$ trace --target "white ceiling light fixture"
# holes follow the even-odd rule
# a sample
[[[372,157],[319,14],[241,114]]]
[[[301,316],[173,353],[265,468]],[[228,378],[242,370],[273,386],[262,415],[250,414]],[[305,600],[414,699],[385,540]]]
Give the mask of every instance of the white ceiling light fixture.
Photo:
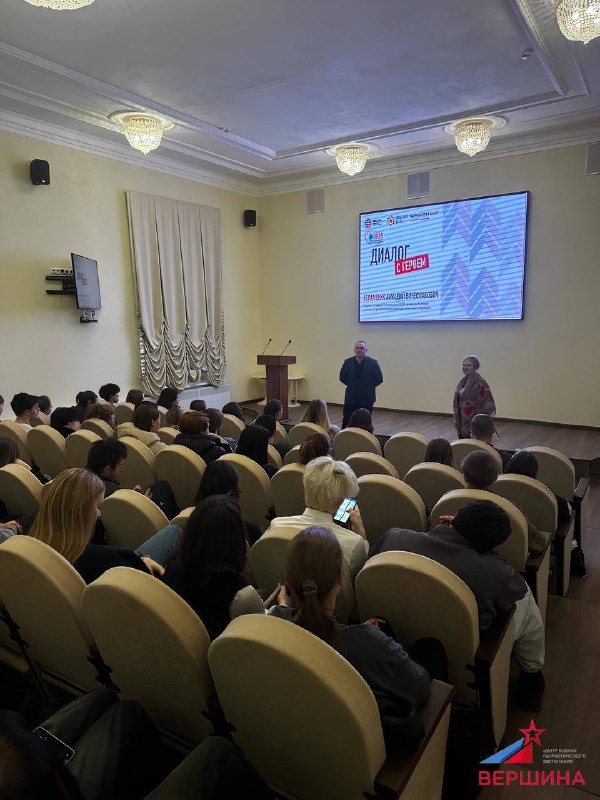
[[[326,151],[335,157],[338,168],[341,172],[347,175],[352,176],[362,171],[366,164],[368,155],[371,149],[368,145],[360,143],[351,142],[346,144],[335,146]]]
[[[506,120],[501,117],[483,117],[459,120],[446,126],[444,130],[454,136],[457,149],[471,157],[485,150],[491,140],[493,130],[502,127],[506,124]]]
[[[557,0],[555,7],[555,14],[561,31],[566,38],[573,41],[580,41],[586,44],[596,37],[600,36],[600,0]]]
[[[109,119],[116,121],[122,126],[122,131],[132,147],[145,155],[160,146],[163,132],[174,128],[173,123],[161,116],[153,113],[135,112],[116,112],[110,115]]]
[[[34,6],[47,8],[55,10],[75,10],[92,4],[95,0],[27,0],[25,1]]]

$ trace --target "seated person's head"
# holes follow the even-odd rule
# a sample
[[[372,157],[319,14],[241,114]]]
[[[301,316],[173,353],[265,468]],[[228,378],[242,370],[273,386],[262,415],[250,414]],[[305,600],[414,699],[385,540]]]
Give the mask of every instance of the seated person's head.
[[[108,383],[102,386],[101,386],[98,393],[101,398],[110,404],[115,405],[119,402],[119,398],[120,388],[117,384],[112,383]]]
[[[50,419],[50,423],[51,427],[61,432],[65,430],[75,431],[79,429],[81,425],[77,410],[73,407],[58,407],[53,410]]]
[[[324,428],[328,428],[329,422],[327,406],[324,400],[320,399],[315,399],[310,401],[303,416],[302,421],[319,425]]]
[[[208,419],[206,415],[197,411],[190,410],[183,413],[179,421],[179,429],[181,433],[192,434],[206,434],[208,431]]]
[[[113,428],[115,424],[115,411],[113,406],[105,403],[94,403],[88,407],[85,413],[85,420],[92,419],[99,419],[105,422]]]
[[[235,417],[239,419],[243,422],[245,422],[243,416],[241,408],[239,404],[235,402],[229,402],[222,407],[222,413],[230,415]]]
[[[496,433],[494,421],[491,416],[484,414],[476,414],[471,421],[471,438],[481,441],[488,444],[492,443],[493,434]]]
[[[305,465],[317,458],[329,455],[332,445],[331,440],[327,435],[319,433],[315,433],[308,436],[300,446],[299,453],[299,463]]]
[[[371,414],[367,409],[362,408],[354,411],[351,415],[348,423],[348,427],[361,428],[373,434],[374,431]]]
[[[76,393],[76,406],[84,410],[88,409],[88,406],[93,404],[97,402],[97,395],[93,391],[87,390]]]
[[[281,419],[283,412],[283,406],[281,401],[277,399],[273,399],[266,402],[264,409],[264,415],[272,416],[277,421]]]
[[[266,428],[256,424],[248,425],[241,433],[236,451],[236,455],[243,455],[251,459],[262,466],[268,463],[268,447],[270,435]]]
[[[474,501],[462,508],[454,518],[452,522],[452,527],[469,542],[470,546],[480,553],[488,552],[503,543],[509,536],[511,532],[511,526],[509,516],[496,504],[489,501]]]
[[[531,478],[536,479],[539,467],[537,459],[534,454],[525,450],[519,450],[510,459],[504,470],[505,475],[509,473],[523,475]]]
[[[220,459],[215,460],[215,461],[208,463],[202,477],[195,500],[196,505],[208,497],[217,495],[229,496],[232,500],[237,500],[241,493],[239,489],[239,484],[237,472],[233,465]]]
[[[223,412],[222,412],[215,408],[208,408],[205,413],[208,419],[209,431],[210,433],[219,434],[221,427],[223,423]]]
[[[331,514],[335,512],[345,497],[357,497],[359,488],[357,478],[349,465],[342,461],[336,461],[327,455],[315,459],[308,464],[303,476],[305,502],[308,508]]]
[[[190,404],[190,410],[202,412],[206,411],[207,407],[206,402],[202,399],[195,399]]]
[[[38,403],[39,411],[44,414],[48,416],[51,414],[53,406],[49,397],[44,395],[38,396]]]
[[[19,449],[17,444],[13,440],[6,437],[0,437],[0,468],[6,466],[6,465],[15,463],[19,458]]]
[[[135,409],[132,420],[134,427],[147,432],[155,432],[160,426],[160,414],[157,406],[153,403],[144,401]]]
[[[4,402],[5,404],[4,398],[1,394],[0,397],[0,418],[4,410]]]
[[[175,404],[179,405],[178,397],[179,391],[171,387],[165,387],[161,392],[158,398],[156,405],[164,408],[168,410]]]
[[[253,424],[262,426],[264,428],[269,432],[269,439],[272,440],[275,434],[277,425],[275,418],[272,416],[264,414],[260,416],[255,420]]]
[[[99,477],[89,470],[72,468],[59,473],[47,486],[43,494],[39,510],[29,535],[47,544],[58,552],[70,563],[74,563],[81,556],[88,545],[97,520],[100,515],[100,505],[104,497],[104,485]]]
[[[461,470],[468,488],[486,490],[491,487],[498,477],[499,471],[498,463],[495,457],[490,453],[483,450],[474,450],[466,456],[461,463]]]
[[[424,462],[431,462],[438,463],[453,467],[454,465],[453,452],[450,444],[445,438],[435,438],[429,441],[424,458]]]
[[[247,558],[247,541],[245,528],[238,503],[230,497],[215,495],[203,500],[196,506],[184,528],[181,543],[180,554],[187,580],[206,584],[213,578],[227,572],[244,574]]]
[[[178,427],[183,413],[183,409],[177,405],[170,407],[164,416],[163,425],[166,427],[171,427],[176,428]]]
[[[131,389],[127,394],[126,398],[126,402],[130,403],[136,407],[143,401],[144,395],[142,391],[137,389]]]
[[[37,418],[39,412],[38,397],[27,393],[22,392],[15,395],[11,401],[11,407],[18,422],[29,422],[30,419]]]
[[[93,443],[88,451],[86,469],[91,471],[102,478],[114,481],[122,470],[127,456],[127,450],[126,445],[114,438],[107,438]]]

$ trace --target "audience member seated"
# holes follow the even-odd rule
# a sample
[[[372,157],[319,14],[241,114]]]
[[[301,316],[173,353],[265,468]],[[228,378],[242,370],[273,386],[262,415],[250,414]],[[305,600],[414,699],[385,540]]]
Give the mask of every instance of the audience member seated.
[[[225,461],[216,460],[209,463],[206,468],[202,477],[195,500],[196,505],[208,497],[219,495],[227,496],[238,504],[241,493],[237,471],[233,465]],[[262,534],[261,528],[250,521],[243,519],[249,544],[251,546],[259,539]]]
[[[142,391],[138,389],[130,389],[127,394],[125,402],[130,403],[136,408],[144,399],[144,395]]]
[[[113,566],[127,566],[157,575],[162,575],[164,568],[176,555],[181,537],[181,528],[175,524],[167,526],[155,534],[135,551],[109,545],[89,543],[96,523],[101,513],[100,507],[104,497],[104,483],[98,476],[88,470],[72,468],[61,472],[49,485],[42,498],[41,504],[30,532],[31,536],[49,545],[71,563],[86,583],[90,583]]]
[[[51,415],[50,420],[51,427],[58,431],[65,438],[75,431],[79,430],[81,426],[78,411],[72,407],[59,407],[54,409]]]
[[[364,527],[358,506],[353,509],[348,520],[349,530],[333,522],[333,516],[346,497],[357,497],[359,488],[357,479],[353,471],[345,462],[335,461],[329,456],[315,458],[307,465],[303,478],[305,502],[307,507],[303,514],[286,517],[277,517],[271,521],[270,529],[281,526],[288,527],[322,527],[331,530],[335,535],[340,545],[353,582],[366,560],[368,552],[368,544]]]
[[[31,466],[19,458],[19,449],[16,442],[6,437],[0,437],[0,468],[13,463],[17,464],[26,469],[31,470]]]
[[[108,383],[102,386],[101,386],[98,393],[100,397],[104,402],[114,406],[119,402],[120,392],[120,387],[116,384],[112,383]]]
[[[271,435],[268,430],[260,425],[254,423],[245,428],[240,435],[236,451],[236,455],[243,455],[251,459],[261,466],[270,478],[276,473],[278,468],[268,462],[268,446]]]
[[[90,447],[88,452],[86,468],[98,476],[104,484],[105,498],[110,496],[121,487],[117,479],[118,475],[122,472],[127,456],[127,448],[123,443],[113,438],[107,438],[93,443]]]
[[[374,433],[371,414],[367,409],[362,408],[354,411],[351,415],[348,423],[348,427],[362,428],[372,434]]]
[[[234,617],[249,613],[265,613],[265,607],[275,598],[275,593],[265,604],[245,576],[248,549],[245,530],[238,503],[226,496],[212,496],[200,502],[188,520],[183,533],[179,555],[167,566],[162,580],[181,596],[195,611],[206,627],[211,639],[219,636]]]
[[[178,395],[179,397],[179,391],[171,387],[165,387],[161,392],[157,401],[156,405],[164,408],[168,411],[174,406],[179,406]]]
[[[227,452],[229,452],[229,448],[223,447],[217,438],[208,434],[208,417],[197,411],[187,411],[182,414],[179,424],[180,433],[175,437],[174,444],[188,447],[203,459],[207,464],[219,458]]]
[[[504,469],[504,474],[519,474],[536,480],[539,468],[537,459],[534,454],[526,450],[518,450],[512,457]],[[557,501],[558,519],[559,524],[570,522],[571,514],[568,502],[563,498],[555,495]]]
[[[277,422],[274,416],[264,414],[257,417],[253,424],[262,426],[264,428],[269,432],[269,442],[278,452],[282,459],[285,459],[285,457],[291,448],[289,444],[285,443],[275,443],[275,436],[277,428]]]
[[[331,439],[327,435],[319,433],[315,433],[308,436],[300,446],[299,453],[299,463],[305,465],[317,458],[329,455],[332,447]]]
[[[237,402],[229,402],[224,405],[221,413],[236,417],[245,424],[241,407]]]
[[[452,449],[450,443],[445,438],[435,438],[430,440],[425,453],[424,462],[431,462],[443,464],[454,468],[454,462]]]
[[[467,488],[483,490],[494,493],[493,485],[498,477],[498,464],[493,455],[482,450],[477,450],[468,454],[461,463],[461,469]],[[546,548],[546,540],[539,531],[527,517],[525,513],[520,509],[526,518],[528,527],[528,549],[531,554],[542,554]]]
[[[279,604],[268,612],[275,616],[290,620],[320,638],[341,654],[361,675],[373,692],[380,712],[383,731],[388,742],[408,744],[417,742],[423,737],[424,729],[417,709],[428,699],[430,692],[430,680],[427,670],[412,660],[399,643],[388,637],[371,621],[351,626],[340,624],[334,618],[336,599],[341,590],[343,581],[343,554],[337,539],[330,530],[318,527],[309,527],[298,534],[289,544],[285,552],[284,579],[286,587],[279,592]],[[437,642],[437,646],[445,659],[442,645]]]
[[[527,710],[538,712],[541,708],[545,682],[541,672],[545,656],[545,633],[539,610],[525,581],[516,571],[495,553],[494,549],[507,539],[511,531],[509,517],[500,507],[490,501],[475,501],[467,505],[453,518],[445,518],[446,524],[439,524],[427,534],[403,529],[391,529],[379,539],[371,551],[371,555],[394,550],[412,552],[428,557],[447,567],[465,582],[474,594],[478,609],[480,632],[487,630],[496,616],[510,611],[516,602],[514,620],[514,654],[521,670],[518,691],[519,702]]]
[[[276,422],[280,422],[283,416],[283,405],[281,401],[277,399],[271,399],[273,400],[268,400],[264,407],[264,415],[270,416],[274,418]]]
[[[309,403],[301,421],[316,424],[323,428],[332,440],[340,431],[340,427],[332,424],[329,418],[327,405],[325,401],[321,399],[315,399]]]
[[[85,414],[85,420],[92,419],[99,419],[105,422],[114,429],[116,424],[115,415],[115,410],[112,405],[105,403],[96,403],[89,406]]]
[[[44,395],[38,396],[38,402],[39,412],[49,418],[52,412],[53,408],[52,403],[49,397]]]
[[[157,406],[153,402],[143,401],[134,411],[132,422],[128,422],[122,423],[117,426],[117,435],[119,439],[128,436],[135,438],[150,449],[155,455],[167,446],[160,441],[157,431],[160,427],[160,414]]]
[[[11,402],[11,407],[15,416],[15,422],[21,426],[24,430],[28,431],[32,429],[30,422],[31,418],[37,418],[39,413],[38,397],[23,392],[15,394]]]
[[[163,420],[162,425],[165,427],[169,427],[178,428],[183,413],[183,409],[179,405],[175,405],[170,408],[166,413]]]
[[[88,407],[96,403],[98,398],[96,394],[93,391],[87,390],[76,393],[76,403],[75,408],[78,414],[78,418],[80,422],[84,421],[86,412]]]
[[[237,448],[237,441],[231,437],[225,437],[221,436],[221,427],[224,419],[223,412],[215,408],[207,408],[205,414],[207,416],[209,425],[209,433],[217,436],[224,443],[229,446],[231,452],[235,452]]]
[[[491,447],[494,447],[492,441],[494,433],[499,438],[495,423],[492,417],[486,414],[476,414],[471,421],[471,429],[470,438],[487,444]],[[511,457],[510,452],[494,448],[499,454],[502,460],[504,470]]]
[[[190,410],[194,411],[205,412],[207,408],[206,402],[202,399],[195,399],[190,404]]]

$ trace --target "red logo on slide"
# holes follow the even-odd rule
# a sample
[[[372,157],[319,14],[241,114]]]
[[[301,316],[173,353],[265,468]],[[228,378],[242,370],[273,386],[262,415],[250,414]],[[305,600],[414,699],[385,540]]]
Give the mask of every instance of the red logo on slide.
[[[401,275],[408,274],[415,271],[429,268],[429,254],[422,254],[395,261],[395,275]]]

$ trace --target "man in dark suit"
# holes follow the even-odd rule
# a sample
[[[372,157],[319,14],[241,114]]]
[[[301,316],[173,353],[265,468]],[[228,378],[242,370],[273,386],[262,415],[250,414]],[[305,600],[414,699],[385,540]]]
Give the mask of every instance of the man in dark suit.
[[[367,356],[368,347],[364,340],[358,340],[354,347],[354,356],[345,360],[340,371],[339,379],[346,387],[343,414],[343,428],[347,427],[350,416],[357,409],[364,408],[371,412],[376,398],[375,388],[383,382],[383,376],[377,360]]]

